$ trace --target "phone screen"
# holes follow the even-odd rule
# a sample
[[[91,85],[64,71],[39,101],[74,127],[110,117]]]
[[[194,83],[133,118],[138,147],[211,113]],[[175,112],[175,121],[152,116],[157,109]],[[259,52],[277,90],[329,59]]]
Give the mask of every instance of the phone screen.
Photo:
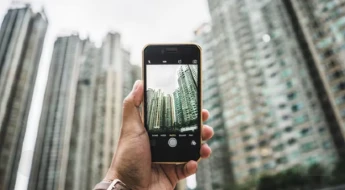
[[[146,58],[146,64],[144,64],[144,72],[145,78],[144,82],[145,92],[145,120],[145,126],[149,135],[151,145],[152,161],[157,162],[185,162],[191,160],[198,160],[201,142],[200,137],[201,116],[200,103],[200,53],[193,54],[192,51],[184,50],[183,45],[180,46],[176,52],[172,53],[152,50],[152,59],[148,59],[151,55],[144,55],[144,61]],[[159,55],[154,56],[154,52],[158,53]],[[159,47],[165,49],[164,45]]]

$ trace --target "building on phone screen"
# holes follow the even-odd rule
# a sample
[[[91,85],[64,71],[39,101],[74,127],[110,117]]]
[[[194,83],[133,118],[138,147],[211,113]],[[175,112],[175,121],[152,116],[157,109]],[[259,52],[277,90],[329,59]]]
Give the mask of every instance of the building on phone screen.
[[[157,89],[147,88],[147,104],[148,102],[147,111],[148,127],[150,130],[158,132],[171,131],[177,132],[186,127],[197,124],[198,111],[197,92],[197,65],[183,65],[178,68],[178,77],[177,81],[179,85],[177,89],[171,94],[164,93],[162,89]]]

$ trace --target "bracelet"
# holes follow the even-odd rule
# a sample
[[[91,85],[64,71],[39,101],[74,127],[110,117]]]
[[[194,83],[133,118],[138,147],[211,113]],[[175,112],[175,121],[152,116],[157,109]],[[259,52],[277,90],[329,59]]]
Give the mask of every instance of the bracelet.
[[[103,181],[99,183],[95,186],[93,190],[129,190],[131,189],[127,187],[123,182],[118,179],[116,179],[111,182],[112,181]]]

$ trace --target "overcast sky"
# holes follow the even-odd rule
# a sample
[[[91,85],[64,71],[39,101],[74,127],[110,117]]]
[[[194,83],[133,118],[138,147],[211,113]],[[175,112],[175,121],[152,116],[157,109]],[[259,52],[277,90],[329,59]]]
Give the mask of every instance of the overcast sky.
[[[38,125],[49,66],[54,41],[57,36],[62,35],[67,35],[73,32],[79,32],[82,38],[88,36],[99,45],[105,35],[109,31],[117,31],[121,33],[123,46],[132,52],[131,60],[133,64],[141,64],[141,51],[144,46],[149,43],[187,42],[193,39],[193,31],[204,22],[209,20],[209,16],[207,4],[207,0],[104,0],[9,0],[0,0],[0,18],[1,22],[11,4],[12,1],[21,2],[30,2],[35,10],[40,10],[43,5],[49,21],[49,26],[37,78],[38,78],[34,92],[33,100],[27,128],[27,132],[24,140],[23,149],[19,172],[16,189],[25,189],[27,183],[37,131]],[[187,182],[193,186],[195,179]]]
[[[181,65],[163,65],[165,66],[159,65],[147,65],[147,88],[158,89],[162,89],[165,94],[173,94],[173,93],[178,87],[178,82],[177,71],[180,66]]]

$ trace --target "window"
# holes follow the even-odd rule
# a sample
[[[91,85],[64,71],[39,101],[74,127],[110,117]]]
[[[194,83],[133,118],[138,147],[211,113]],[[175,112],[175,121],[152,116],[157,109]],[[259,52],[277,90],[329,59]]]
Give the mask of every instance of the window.
[[[263,165],[263,169],[266,170],[268,170],[274,167],[272,163],[267,163]]]
[[[284,164],[288,162],[288,159],[285,157],[280,157],[282,158],[278,158],[276,161],[277,164]]]
[[[319,129],[319,133],[321,133],[321,134],[326,132],[326,131],[325,127],[320,127]]]
[[[296,139],[292,138],[287,141],[288,143],[288,145],[292,145],[296,143]]]
[[[322,144],[324,149],[329,149],[331,146],[331,142],[329,141],[324,141]]]
[[[259,142],[259,146],[262,146],[260,147],[267,145],[267,141],[265,140],[263,140]]]
[[[278,74],[275,72],[270,75],[271,79],[272,78],[276,76]]]
[[[247,126],[241,126],[240,129],[240,131],[244,131],[249,127]]]
[[[288,88],[294,87],[293,86],[293,85],[292,81],[289,81],[286,83],[287,87]]]
[[[282,135],[278,132],[274,133],[271,137],[271,139],[275,139],[280,137]]]
[[[308,165],[312,165],[318,162],[318,159],[316,157],[312,156],[308,158],[307,157],[306,164]]]
[[[311,135],[311,129],[309,128],[304,128],[306,129],[302,129],[300,132],[301,136],[304,137],[309,135],[310,133]]]
[[[284,104],[280,104],[279,107],[281,109],[283,109],[287,106]]]
[[[345,88],[345,82],[341,82],[332,89],[334,90],[332,91],[337,92],[341,90],[344,90]]]
[[[282,49],[278,49],[277,52],[278,57],[279,56],[283,54],[283,50]]]
[[[247,156],[246,161],[248,164],[253,163],[256,159],[256,157],[250,156],[252,157],[248,157]]]
[[[283,150],[284,149],[284,145],[282,144],[280,144],[278,145],[274,147],[273,146],[273,151],[278,152]]]
[[[251,137],[251,135],[247,135],[242,138],[243,142],[244,142],[250,139]]]
[[[300,148],[301,148],[301,151],[305,153],[308,152],[309,152],[317,148],[317,144],[313,142],[310,142],[302,144]]]
[[[245,148],[246,152],[252,151],[254,148],[254,146],[252,145],[247,146]]]
[[[267,67],[269,68],[273,66],[274,65],[274,61],[273,63],[270,63]]]
[[[303,103],[300,103],[293,105],[291,108],[293,112],[296,112],[302,109],[303,107]]]
[[[301,115],[294,118],[294,123],[298,125],[299,124],[305,123],[308,119],[308,116],[306,115]]]
[[[276,125],[273,123],[271,123],[267,125],[267,129],[268,127],[269,129],[274,127]]]
[[[330,49],[329,49],[325,51],[323,55],[323,58],[327,58],[333,55],[333,51]]]
[[[289,126],[285,128],[285,132],[289,132],[288,133],[292,131],[292,127],[290,126]]]
[[[255,175],[257,173],[257,169],[255,168],[251,168],[249,171],[249,172],[251,175]]]
[[[291,117],[289,115],[285,115],[281,118],[284,120],[287,120]]]
[[[344,75],[343,71],[339,70],[336,70],[336,71],[328,75],[328,79],[331,80],[337,79],[343,77],[341,76],[345,76]]]
[[[291,92],[293,93],[289,93],[287,96],[288,100],[292,100],[296,98],[296,92]]]
[[[330,61],[328,65],[327,63],[327,68],[332,68],[336,66],[336,62],[334,61]]]

